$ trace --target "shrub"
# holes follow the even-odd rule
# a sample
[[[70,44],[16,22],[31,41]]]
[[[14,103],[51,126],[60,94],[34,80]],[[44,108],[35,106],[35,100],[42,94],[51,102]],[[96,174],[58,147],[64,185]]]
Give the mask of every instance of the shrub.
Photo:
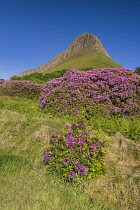
[[[12,80],[22,80],[31,81],[43,84],[43,83],[46,84],[46,82],[47,82],[54,78],[58,78],[62,76],[63,76],[63,74],[67,71],[65,70],[59,70],[61,71],[49,72],[43,75],[44,74],[36,72],[29,75],[22,76],[22,77],[13,76],[9,79]]]
[[[63,76],[66,71],[65,69],[63,70],[51,72],[49,72],[43,75],[43,80],[47,82],[54,78],[58,78],[62,76]]]
[[[140,74],[140,66],[138,67],[136,67],[134,73],[138,74],[139,76]]]
[[[44,82],[43,81],[43,74],[41,73],[35,72],[35,73],[27,75],[20,77],[20,80],[29,81],[40,83]]]
[[[4,83],[6,81],[4,79],[0,79],[0,85]]]
[[[30,99],[37,98],[39,97],[41,90],[42,86],[39,84],[33,82],[25,81],[20,81],[17,80],[13,81],[6,81],[0,85],[0,94],[3,95],[15,97],[30,98]]]
[[[44,160],[47,165],[47,169],[49,173],[56,173],[62,180],[69,181],[75,181],[81,178],[89,179],[97,176],[106,172],[107,168],[105,162],[103,161],[103,157],[106,152],[106,148],[108,145],[108,141],[107,137],[102,133],[100,135],[98,131],[93,131],[91,127],[86,127],[83,123],[79,121],[78,123],[74,123],[71,125],[66,125],[63,131],[57,131],[51,134],[50,145],[49,147],[45,149],[45,153]]]
[[[76,114],[82,110],[88,118],[88,116],[92,116],[96,110],[101,109],[103,113],[107,114],[109,116],[113,116],[117,115],[124,116],[135,115],[138,113],[140,105],[140,76],[133,73],[131,70],[123,68],[115,68],[111,69],[93,69],[88,71],[84,71],[68,70],[61,78],[53,79],[49,82],[43,87],[43,92],[40,97],[39,103],[42,110],[58,114],[67,113],[72,114]]]
[[[11,77],[10,76],[10,80],[20,80],[20,77],[15,75]]]
[[[126,120],[128,119],[122,118],[118,119],[118,127],[120,131],[124,136],[128,138],[137,141],[135,142],[140,142],[140,121],[138,117],[136,118],[137,117],[132,117],[131,120]]]

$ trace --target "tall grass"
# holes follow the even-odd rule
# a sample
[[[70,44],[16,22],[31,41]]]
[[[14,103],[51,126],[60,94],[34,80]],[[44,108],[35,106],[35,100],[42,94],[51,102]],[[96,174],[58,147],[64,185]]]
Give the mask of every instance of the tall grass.
[[[109,168],[108,173],[100,177],[89,182],[84,182],[80,187],[59,181],[58,177],[54,177],[46,175],[46,167],[43,163],[43,156],[44,152],[43,148],[49,144],[49,135],[56,130],[61,130],[65,124],[68,124],[76,120],[76,116],[71,117],[65,116],[64,117],[41,113],[36,100],[7,97],[0,97],[0,142],[1,146],[0,157],[1,189],[1,209],[12,210],[27,209],[40,210],[75,209],[79,210],[83,209],[104,210],[120,209],[124,210],[129,209],[135,210],[139,209],[139,192],[140,190],[138,185],[140,178],[138,171],[140,166],[139,161],[140,148],[138,142],[127,139],[123,136],[123,132],[126,127],[128,128],[132,126],[126,126],[127,119],[124,120],[114,119],[114,122],[106,119],[100,116],[91,119],[88,123],[97,129],[101,129],[110,135],[110,140],[112,143],[112,147],[108,148],[107,155],[105,160]],[[121,135],[116,128],[116,122],[118,122],[118,126],[123,130]],[[138,122],[135,118],[133,123]]]

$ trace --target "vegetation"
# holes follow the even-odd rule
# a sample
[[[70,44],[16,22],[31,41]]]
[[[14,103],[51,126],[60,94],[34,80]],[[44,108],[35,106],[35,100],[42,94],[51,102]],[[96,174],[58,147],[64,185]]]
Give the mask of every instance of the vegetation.
[[[9,79],[12,80],[23,80],[35,82],[39,83],[44,84],[54,78],[58,78],[62,76],[63,76],[63,75],[66,71],[67,70],[63,70],[59,71],[51,72],[44,74],[40,73],[36,73],[38,72],[28,75],[26,75],[21,77],[17,76],[13,76]]]
[[[2,196],[1,209],[38,209],[43,210],[50,209],[91,209],[96,210],[139,209],[139,183],[140,177],[138,171],[139,170],[140,150],[139,142],[140,138],[140,131],[139,110],[134,109],[137,113],[136,117],[128,111],[127,116],[110,114],[110,116],[95,106],[91,113],[84,112],[84,105],[76,115],[72,115],[68,112],[63,113],[58,109],[56,113],[54,101],[48,111],[45,106],[41,112],[38,102],[38,97],[34,88],[39,89],[42,94],[46,94],[43,86],[32,82],[27,85],[22,81],[9,81],[9,83],[3,81],[0,86],[0,136],[1,148],[0,152],[1,194]],[[126,92],[121,89],[123,85],[136,95],[133,102],[138,104],[137,98],[139,97],[137,90],[139,78],[127,70],[127,79],[124,76],[126,72],[124,69],[124,74],[120,71],[120,77],[125,80],[115,83],[116,79],[119,75],[115,76],[115,72],[109,81],[113,81],[113,87],[118,86],[116,94],[124,92],[123,101],[129,108],[129,103],[126,98]],[[59,100],[58,96],[60,96],[62,105],[62,100],[60,92],[53,87],[49,93],[52,94],[52,89]],[[47,88],[52,84],[58,84],[59,79],[49,81]],[[29,92],[24,90],[31,84],[35,84]],[[13,84],[9,88],[5,86],[5,94],[3,84]],[[83,75],[88,74],[87,70],[84,74],[82,71],[77,73]],[[18,82],[23,82],[23,90]],[[103,94],[98,90],[102,87],[98,86],[97,93]],[[54,168],[57,173],[50,173]],[[128,94],[129,101],[132,98]],[[66,76],[67,86],[69,83]],[[103,84],[109,80],[104,80]],[[29,99],[29,95],[34,96]],[[75,74],[72,75],[76,80]],[[63,74],[60,80],[64,78]],[[106,172],[106,166],[109,168]],[[70,96],[72,100],[74,96]],[[88,106],[85,106],[86,111]],[[23,93],[17,94],[23,91]]]
[[[39,101],[41,109],[48,112],[52,112],[58,114],[64,114],[68,113],[74,115],[82,112],[88,119],[94,115],[95,109],[100,111],[110,117],[117,115],[124,116],[134,115],[138,114],[140,102],[140,97],[139,93],[140,89],[140,77],[135,74],[131,71],[127,69],[123,68],[114,68],[112,69],[94,69],[87,71],[68,70],[63,76],[57,79],[54,79],[46,84],[42,89],[43,91],[41,94],[40,101]]]
[[[138,67],[136,67],[134,72],[139,75],[140,75],[140,66]]]
[[[74,181],[80,178],[90,179],[94,177],[94,178],[106,171],[106,165],[103,160],[103,157],[106,152],[105,148],[107,147],[108,143],[107,139],[104,135],[100,133],[100,134],[94,131],[90,128],[86,128],[85,124],[81,120],[77,123],[73,123],[72,125],[66,125],[63,131],[57,131],[51,134],[50,147],[46,148],[44,160],[48,165],[47,169],[52,173],[56,173],[63,180]]]
[[[67,69],[63,69],[63,70],[51,72],[48,72],[44,74],[42,73],[38,73],[38,72],[23,76],[22,77],[16,76],[15,75],[11,77],[10,78],[11,81],[16,80],[30,81],[42,84],[47,84],[45,83],[51,81],[51,79],[58,78],[64,75],[65,72],[66,74]],[[89,67],[91,68],[83,68],[80,70],[85,71],[92,69],[94,68]],[[5,80],[0,80],[0,84],[1,83]]]
[[[49,72],[60,71],[62,69],[76,69],[78,70],[87,68],[92,67],[95,69],[106,68],[120,68],[124,67],[113,60],[102,53],[94,52],[94,51],[92,52],[87,54],[79,57],[76,57],[61,64],[57,66],[50,70],[49,71]],[[45,66],[43,70],[42,68],[42,72],[45,72]]]
[[[13,81],[7,81],[3,82],[0,86],[0,95],[4,95],[16,97],[29,98],[31,99],[38,98],[40,94],[41,90],[41,85],[38,85],[40,84],[34,82],[24,81],[15,80]]]
[[[6,81],[4,79],[0,79],[0,85]]]

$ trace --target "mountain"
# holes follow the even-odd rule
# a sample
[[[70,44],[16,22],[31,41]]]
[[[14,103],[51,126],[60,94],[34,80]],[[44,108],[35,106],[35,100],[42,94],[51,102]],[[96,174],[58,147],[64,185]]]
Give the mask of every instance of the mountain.
[[[89,33],[83,33],[83,34],[77,37],[70,45],[67,49],[56,56],[53,60],[48,62],[40,67],[33,69],[27,70],[19,74],[18,76],[22,76],[31,74],[36,72],[45,73],[48,71],[58,71],[64,69],[76,69],[78,70],[84,68],[109,68],[122,67],[121,65],[112,60],[107,52],[101,43],[101,42],[96,36]]]

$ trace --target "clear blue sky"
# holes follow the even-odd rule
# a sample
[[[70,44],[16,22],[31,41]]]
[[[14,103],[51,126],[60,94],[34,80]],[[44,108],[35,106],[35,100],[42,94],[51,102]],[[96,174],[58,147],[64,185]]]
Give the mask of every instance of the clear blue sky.
[[[140,0],[115,0],[117,1],[109,0],[64,0],[0,0],[0,77],[7,80],[12,76],[32,68],[36,68],[51,60],[59,53],[67,49],[68,46],[73,42],[75,38],[83,33],[87,32],[97,36],[101,41],[103,45],[113,60],[114,60],[125,67],[134,71],[136,66],[140,66]]]

